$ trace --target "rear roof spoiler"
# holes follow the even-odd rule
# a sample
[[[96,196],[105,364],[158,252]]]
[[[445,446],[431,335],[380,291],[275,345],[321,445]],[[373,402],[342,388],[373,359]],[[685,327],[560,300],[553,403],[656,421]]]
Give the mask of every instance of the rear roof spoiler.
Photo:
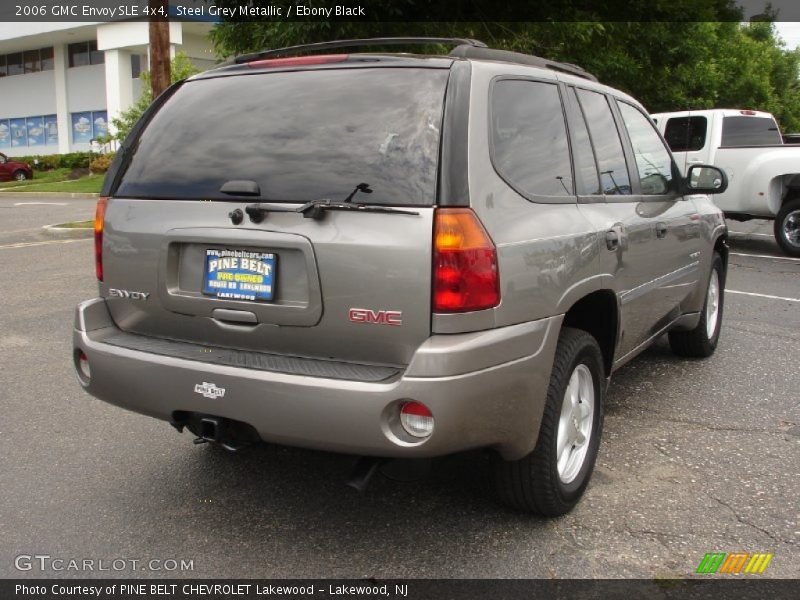
[[[461,46],[481,48],[486,48],[486,43],[477,40],[466,38],[432,37],[391,37],[389,38],[376,38],[341,40],[291,46],[282,48],[268,50],[237,56],[233,62],[237,64],[241,64],[262,59],[286,56],[293,54],[346,48],[369,47],[395,45],[429,45],[436,44]]]

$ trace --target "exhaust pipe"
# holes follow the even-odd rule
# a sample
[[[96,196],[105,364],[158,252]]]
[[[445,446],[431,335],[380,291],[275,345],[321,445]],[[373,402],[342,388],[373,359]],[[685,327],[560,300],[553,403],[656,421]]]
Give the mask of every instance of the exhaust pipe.
[[[387,461],[387,459],[374,457],[360,457],[354,466],[350,476],[346,484],[360,493],[364,492],[376,471]]]

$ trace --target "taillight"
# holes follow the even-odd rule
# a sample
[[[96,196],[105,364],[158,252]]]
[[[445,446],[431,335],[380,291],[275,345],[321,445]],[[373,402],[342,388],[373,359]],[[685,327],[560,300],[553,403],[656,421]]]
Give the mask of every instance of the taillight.
[[[108,197],[100,197],[97,203],[94,224],[95,255],[96,271],[96,276],[99,281],[103,281],[103,264],[102,255],[103,235],[105,215]]]
[[[441,208],[436,211],[434,230],[433,312],[464,312],[486,309],[496,306],[500,301],[499,280],[495,245],[473,211],[466,208]]]
[[[246,64],[252,68],[279,67],[285,67],[324,64],[346,61],[349,55],[345,54],[333,54],[331,55],[317,55],[297,57],[277,58],[251,61]]]

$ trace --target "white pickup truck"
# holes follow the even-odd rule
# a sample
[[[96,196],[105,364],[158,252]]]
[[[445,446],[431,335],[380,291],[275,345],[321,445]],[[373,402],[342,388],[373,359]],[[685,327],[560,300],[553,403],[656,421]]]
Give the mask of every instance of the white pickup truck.
[[[800,256],[800,145],[785,145],[774,117],[769,113],[750,110],[716,109],[653,114],[652,117],[671,148],[677,163],[685,171],[694,164],[712,164],[724,170],[729,178],[729,186],[726,192],[714,197],[715,203],[733,220],[745,221],[754,218],[774,220],[774,232],[776,240],[785,253],[792,256]]]

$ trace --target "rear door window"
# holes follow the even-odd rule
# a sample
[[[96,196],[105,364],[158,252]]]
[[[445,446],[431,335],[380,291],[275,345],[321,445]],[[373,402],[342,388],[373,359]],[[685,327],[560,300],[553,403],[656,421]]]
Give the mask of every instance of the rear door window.
[[[628,195],[632,193],[630,181],[622,143],[614,119],[611,109],[606,97],[602,94],[584,89],[578,89],[578,96],[587,121],[597,159],[601,180],[602,193],[609,195]]]
[[[723,118],[722,138],[721,147],[730,147],[759,146],[782,144],[782,139],[778,127],[774,120],[770,118],[749,116],[732,116]]]
[[[219,189],[231,179],[257,182],[261,195],[253,200],[300,202],[321,199],[344,200],[360,183],[367,183],[372,194],[357,193],[352,201],[374,204],[429,205],[435,202],[441,122],[448,69],[369,68],[365,69],[328,69],[229,76],[187,82],[163,105],[144,130],[115,195],[137,198],[201,199],[231,199]]]
[[[653,125],[649,121],[638,109],[624,102],[617,102],[630,139],[636,162],[637,169],[641,185],[641,193],[645,195],[662,195],[668,193],[672,186],[673,175],[672,168],[672,158]]]
[[[602,194],[595,157],[585,119],[577,99],[575,88],[568,88],[570,119],[572,124],[573,154],[579,194],[586,195],[597,195]]]
[[[525,80],[502,79],[495,82],[492,88],[491,111],[492,159],[496,170],[505,181],[524,196],[570,196],[574,194],[574,189],[566,126],[557,84]]]
[[[690,117],[675,117],[668,120],[666,126],[664,136],[668,144],[673,152],[699,151],[706,145],[707,121],[706,117],[700,116],[692,116]]]

